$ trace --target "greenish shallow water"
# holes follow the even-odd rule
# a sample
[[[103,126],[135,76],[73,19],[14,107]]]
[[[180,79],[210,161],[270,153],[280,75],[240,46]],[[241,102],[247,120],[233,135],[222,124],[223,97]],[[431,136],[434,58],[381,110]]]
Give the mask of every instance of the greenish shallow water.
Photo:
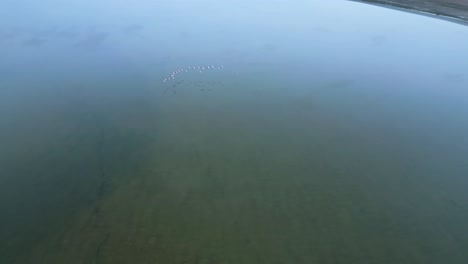
[[[85,2],[72,5],[77,14],[65,21],[61,12],[52,12],[52,1],[36,7],[40,15],[30,17],[25,21],[11,19],[1,27],[0,105],[0,263],[388,263],[466,263],[468,259],[468,212],[467,177],[468,133],[467,60],[468,33],[467,27],[344,1],[334,13],[335,4],[297,2],[295,6],[273,3],[268,8],[252,1],[246,14],[241,7],[206,2],[211,9],[171,2],[156,6],[146,2],[131,6],[119,1],[104,1],[113,8]],[[163,82],[173,71],[193,65],[222,65],[223,69],[183,72],[167,82]],[[8,2],[2,5],[18,12],[17,5]],[[346,13],[353,23],[338,19]],[[408,25],[404,28],[392,24],[397,20]],[[389,22],[374,19],[385,16]],[[71,7],[58,5],[62,11]]]

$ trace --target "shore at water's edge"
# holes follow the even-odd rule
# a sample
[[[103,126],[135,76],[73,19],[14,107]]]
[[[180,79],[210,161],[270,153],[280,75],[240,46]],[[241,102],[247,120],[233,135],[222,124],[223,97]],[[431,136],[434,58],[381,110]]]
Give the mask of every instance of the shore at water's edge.
[[[376,5],[384,7],[391,8],[403,11],[410,12],[446,20],[464,25],[468,25],[468,3],[461,0],[439,0],[435,1],[433,0],[429,1],[415,0],[408,1],[400,0],[350,0],[352,1]]]

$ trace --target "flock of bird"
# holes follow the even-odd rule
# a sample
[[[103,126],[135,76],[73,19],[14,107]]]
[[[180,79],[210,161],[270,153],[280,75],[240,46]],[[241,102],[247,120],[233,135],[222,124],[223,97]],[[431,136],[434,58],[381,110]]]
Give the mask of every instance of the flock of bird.
[[[183,68],[173,71],[170,76],[164,79],[163,80],[164,83],[172,80],[176,79],[177,75],[182,73],[195,72],[203,73],[204,71],[211,70],[220,70],[224,68],[224,66],[215,66],[211,65],[205,66],[206,65],[202,66],[190,66],[186,68]]]

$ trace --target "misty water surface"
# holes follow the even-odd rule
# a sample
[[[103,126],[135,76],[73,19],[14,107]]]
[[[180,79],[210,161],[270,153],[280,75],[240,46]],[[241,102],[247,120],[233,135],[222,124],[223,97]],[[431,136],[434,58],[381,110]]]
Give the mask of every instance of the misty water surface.
[[[4,1],[0,5],[0,263],[295,263],[468,263],[468,185],[468,123],[468,27],[440,20],[347,1],[107,1]]]

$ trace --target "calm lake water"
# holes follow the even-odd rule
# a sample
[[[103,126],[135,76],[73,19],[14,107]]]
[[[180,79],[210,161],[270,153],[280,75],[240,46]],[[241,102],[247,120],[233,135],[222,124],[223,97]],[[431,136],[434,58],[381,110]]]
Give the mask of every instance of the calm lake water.
[[[468,112],[468,27],[431,18],[347,1],[133,1],[113,0],[55,1],[1,1],[0,7],[0,264],[204,263],[208,264],[259,263],[367,263],[456,264],[468,263]]]

